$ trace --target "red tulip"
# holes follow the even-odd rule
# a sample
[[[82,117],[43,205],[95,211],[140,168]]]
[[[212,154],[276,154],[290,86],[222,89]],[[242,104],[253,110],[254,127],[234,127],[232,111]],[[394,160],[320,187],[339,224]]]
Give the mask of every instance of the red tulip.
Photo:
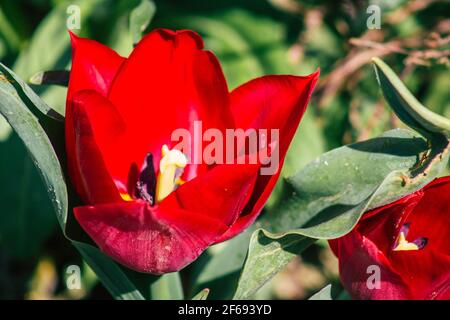
[[[75,217],[81,226],[104,252],[122,264],[134,270],[156,274],[179,270],[197,258],[208,246],[231,238],[253,223],[267,200],[278,178],[285,154],[306,108],[311,94],[319,75],[318,71],[308,76],[266,76],[251,81],[230,92],[217,59],[211,52],[203,50],[202,38],[192,31],[172,31],[160,29],[152,32],[143,38],[128,58],[123,58],[110,49],[92,40],[79,38],[72,34],[73,58],[66,109],[66,144],[69,174],[77,192],[86,206],[74,208]],[[261,164],[220,164],[212,165],[188,163],[179,151],[172,150],[171,132],[182,127],[191,133],[194,121],[202,121],[203,129],[215,128],[222,132],[229,128],[279,129],[279,167],[273,175],[260,175]],[[182,169],[183,185],[175,184],[175,173]]]
[[[330,241],[330,245],[339,259],[341,281],[354,299],[450,299],[450,243],[447,238],[450,233],[450,176],[435,180],[422,189],[391,204],[373,210],[365,214],[353,231],[341,238]],[[378,286],[368,278],[379,272]]]

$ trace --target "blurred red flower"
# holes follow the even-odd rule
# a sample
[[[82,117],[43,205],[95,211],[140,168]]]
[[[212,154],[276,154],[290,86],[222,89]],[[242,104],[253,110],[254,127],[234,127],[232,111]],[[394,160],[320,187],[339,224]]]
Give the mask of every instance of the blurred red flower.
[[[319,75],[318,71],[308,76],[266,76],[251,81],[230,92],[218,61],[211,52],[203,50],[203,42],[199,35],[191,31],[174,31],[158,29],[145,36],[127,59],[97,42],[72,35],[73,58],[66,109],[66,144],[69,174],[77,192],[86,206],[74,208],[76,220],[104,252],[122,264],[137,271],[158,274],[179,270],[194,260],[210,245],[229,239],[242,231],[254,221],[262,209],[277,181],[286,152],[301,119]],[[228,128],[279,129],[279,166],[274,175],[264,176],[259,173],[260,164],[218,164],[213,166],[186,163],[180,152],[172,150],[171,134],[175,129],[184,128],[191,131],[193,121],[202,121],[203,129],[214,128],[223,131]],[[181,177],[186,183],[175,185],[175,173],[183,166],[184,170]]]
[[[450,242],[448,238],[450,231],[450,177],[443,177],[435,180],[422,189],[391,204],[378,208],[366,213],[353,231],[343,237],[330,241],[331,247],[339,259],[340,278],[344,286],[354,299],[450,299]],[[369,279],[375,272],[379,272],[378,284]]]

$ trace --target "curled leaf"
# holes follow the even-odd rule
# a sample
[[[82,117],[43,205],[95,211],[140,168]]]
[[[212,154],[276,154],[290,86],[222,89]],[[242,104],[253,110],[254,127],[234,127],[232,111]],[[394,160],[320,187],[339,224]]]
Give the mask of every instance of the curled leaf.
[[[373,61],[378,82],[386,99],[393,110],[402,121],[410,127],[427,136],[428,132],[435,133],[441,133],[450,131],[450,120],[430,110],[421,104],[408,89],[388,65],[378,58],[373,58]]]

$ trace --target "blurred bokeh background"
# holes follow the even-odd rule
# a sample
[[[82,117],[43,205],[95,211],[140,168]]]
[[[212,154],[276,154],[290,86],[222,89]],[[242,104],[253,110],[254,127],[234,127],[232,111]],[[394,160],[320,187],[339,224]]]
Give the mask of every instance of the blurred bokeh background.
[[[155,0],[156,13],[148,29],[163,27],[174,29],[193,29],[204,37],[206,46],[220,58],[230,89],[253,78],[266,74],[308,74],[320,66],[321,78],[311,103],[290,150],[283,173],[287,177],[325,151],[353,142],[367,139],[391,128],[402,126],[383,101],[370,62],[373,56],[382,57],[397,73],[425,106],[450,118],[450,78],[449,74],[450,38],[450,2],[427,0],[344,0],[340,1],[326,0]],[[0,299],[110,299],[108,293],[81,259],[78,253],[64,238],[60,230],[51,204],[38,174],[23,145],[4,120],[0,117]],[[26,80],[41,70],[70,69],[70,45],[66,25],[69,5],[77,5],[81,10],[81,29],[74,32],[109,45],[126,57],[132,49],[132,40],[129,29],[129,12],[139,4],[140,0],[0,0],[0,61]],[[256,297],[264,299],[305,299],[329,283],[340,293],[337,262],[325,242],[319,242],[307,250],[260,291]],[[66,89],[62,87],[33,87],[54,108],[64,113]],[[71,265],[79,265],[82,271],[82,290],[68,290],[66,286],[67,268]],[[380,10],[380,29],[369,29],[366,23],[373,12],[367,12],[369,5],[377,5]],[[181,273],[187,284],[204,259],[200,259],[192,266]],[[220,292],[212,293],[213,297],[221,297]]]

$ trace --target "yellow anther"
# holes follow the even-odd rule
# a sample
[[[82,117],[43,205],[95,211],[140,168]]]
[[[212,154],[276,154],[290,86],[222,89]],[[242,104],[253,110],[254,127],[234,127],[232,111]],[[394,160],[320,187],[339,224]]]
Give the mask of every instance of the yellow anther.
[[[156,194],[156,198],[157,202],[159,202],[170,194],[175,188],[177,184],[179,176],[180,170],[187,166],[187,159],[185,155],[180,151],[175,149],[170,151],[166,144],[162,148],[162,157],[160,161],[158,177],[157,176]]]
[[[409,242],[406,240],[404,232],[400,232],[399,237],[397,242],[397,246],[392,250],[397,251],[406,251],[419,250],[419,246],[414,243],[410,242]]]
[[[121,198],[125,201],[133,201],[132,197],[127,193],[120,193]]]

